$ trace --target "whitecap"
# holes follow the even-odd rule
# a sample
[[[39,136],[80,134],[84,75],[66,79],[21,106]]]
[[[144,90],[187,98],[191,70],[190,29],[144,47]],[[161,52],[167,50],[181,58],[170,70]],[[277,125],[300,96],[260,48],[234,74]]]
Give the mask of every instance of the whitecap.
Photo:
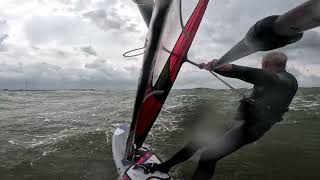
[[[14,145],[18,145],[19,144],[13,141],[15,140],[10,140],[7,142]]]

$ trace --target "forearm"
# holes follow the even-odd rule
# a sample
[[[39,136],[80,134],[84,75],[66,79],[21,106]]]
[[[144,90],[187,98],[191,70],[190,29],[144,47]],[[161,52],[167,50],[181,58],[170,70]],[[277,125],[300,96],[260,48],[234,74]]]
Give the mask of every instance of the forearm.
[[[231,78],[238,78],[238,79],[242,78],[244,74],[248,74],[249,72],[249,68],[247,67],[235,65],[233,64],[229,64],[231,65],[229,69],[229,70],[226,71],[226,70],[217,69],[213,71],[223,76]]]
[[[231,78],[236,78],[252,84],[265,84],[274,81],[276,77],[274,73],[264,70],[255,68],[240,66],[236,65],[232,65],[232,67],[231,69],[227,71],[219,70],[213,70],[217,73],[223,76]]]
[[[231,65],[231,69],[226,71],[224,70],[219,69],[215,69],[214,72],[220,75],[231,78],[238,78],[238,74],[240,73],[237,73],[235,69],[237,69],[236,66],[237,65],[229,64]]]

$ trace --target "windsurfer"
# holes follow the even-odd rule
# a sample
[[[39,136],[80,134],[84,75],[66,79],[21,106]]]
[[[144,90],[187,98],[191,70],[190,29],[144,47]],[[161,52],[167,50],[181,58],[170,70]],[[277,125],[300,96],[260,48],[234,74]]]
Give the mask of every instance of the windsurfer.
[[[262,137],[274,124],[282,120],[283,114],[288,111],[288,107],[296,93],[298,86],[296,78],[291,74],[286,71],[287,56],[281,52],[269,52],[262,59],[262,69],[240,66],[232,64],[227,64],[213,71],[223,76],[239,79],[254,85],[253,91],[249,97],[242,99],[231,130],[229,130],[213,144],[205,145],[194,142],[189,143],[171,158],[162,164],[147,163],[149,164],[140,165],[149,172],[157,171],[168,172],[171,168],[177,164],[187,160],[198,150],[203,149],[198,166],[193,176],[193,179],[211,179],[214,174],[216,164],[219,160],[246,145],[256,141]],[[217,60],[213,60],[209,62],[200,64],[200,68],[211,71]]]

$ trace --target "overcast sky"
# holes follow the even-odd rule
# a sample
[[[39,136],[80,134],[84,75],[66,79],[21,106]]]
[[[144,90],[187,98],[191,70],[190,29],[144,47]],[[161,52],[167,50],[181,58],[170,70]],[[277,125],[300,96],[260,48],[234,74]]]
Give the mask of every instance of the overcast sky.
[[[121,89],[135,89],[138,81],[142,59],[141,57],[126,59],[122,57],[123,52],[143,46],[147,29],[135,4],[130,0],[0,0],[0,89],[4,88],[15,89],[24,88],[27,79],[29,88],[36,89],[68,89],[72,88]],[[219,58],[230,48],[242,38],[250,27],[258,20],[264,17],[275,14],[281,14],[305,1],[301,0],[288,0],[284,1],[274,0],[211,0],[198,33],[190,51],[189,55],[198,62],[204,62],[214,58]],[[282,49],[289,56],[288,71],[293,73],[298,79],[300,86],[320,86],[320,27],[306,33],[303,39],[299,42]],[[226,87],[218,81],[207,72],[199,70],[188,64],[184,64],[173,88],[193,88],[197,87],[220,88]],[[258,53],[237,61],[236,64],[259,67],[262,53]],[[225,79],[237,87],[251,87],[237,80]]]

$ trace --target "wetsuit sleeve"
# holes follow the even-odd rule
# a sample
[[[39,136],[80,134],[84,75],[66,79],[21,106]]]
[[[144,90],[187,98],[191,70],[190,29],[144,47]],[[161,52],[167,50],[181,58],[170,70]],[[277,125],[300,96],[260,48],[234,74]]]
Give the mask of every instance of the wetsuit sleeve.
[[[240,66],[236,65],[232,65],[232,70],[228,71],[223,71],[215,70],[215,72],[223,76],[232,78],[236,78],[255,85],[264,85],[275,82],[278,79],[276,74],[272,72],[261,69],[248,67]]]

